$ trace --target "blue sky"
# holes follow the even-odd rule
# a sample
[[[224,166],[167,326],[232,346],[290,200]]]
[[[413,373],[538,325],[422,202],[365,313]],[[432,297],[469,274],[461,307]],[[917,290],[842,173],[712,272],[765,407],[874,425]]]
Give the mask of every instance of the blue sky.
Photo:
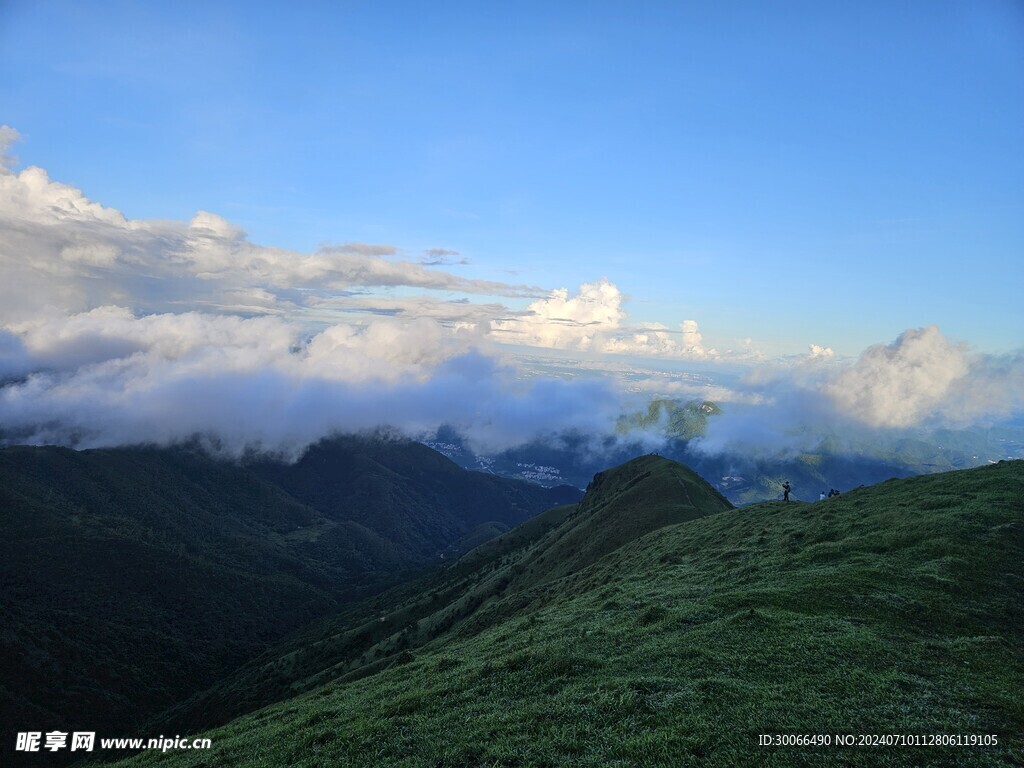
[[[456,251],[470,263],[447,268],[461,277],[570,290],[605,277],[624,294],[631,324],[699,322],[705,344],[727,349],[749,336],[768,357],[799,352],[816,342],[849,356],[911,328],[937,323],[948,337],[994,353],[1022,347],[1024,331],[1024,6],[1015,2],[716,3],[294,3],[60,3],[7,1],[0,6],[0,121],[21,132],[14,154],[130,218],[186,220],[204,209],[244,228],[252,242],[304,252],[350,242],[390,244],[411,260],[430,247]]]

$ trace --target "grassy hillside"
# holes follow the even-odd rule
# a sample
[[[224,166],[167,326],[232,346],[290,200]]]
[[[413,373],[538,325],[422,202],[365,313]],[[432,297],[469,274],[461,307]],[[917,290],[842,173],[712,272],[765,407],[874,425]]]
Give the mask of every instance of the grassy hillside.
[[[198,695],[154,719],[149,727],[163,732],[193,730],[199,726],[222,723],[235,716],[313,688],[341,676],[352,678],[371,674],[435,640],[457,633],[470,633],[499,620],[496,612],[513,613],[527,603],[540,599],[539,586],[588,565],[627,542],[666,525],[729,508],[728,503],[691,471],[673,462],[648,455],[596,476],[582,504],[553,508],[505,534],[484,543],[455,563],[351,607],[289,638]]]
[[[0,719],[6,752],[17,730],[90,729],[123,734],[141,726],[144,719],[181,702],[260,653],[284,635],[337,610],[345,602],[384,587],[437,559],[440,551],[465,545],[466,536],[479,542],[542,510],[556,493],[527,484],[464,471],[429,449],[406,443],[343,440],[310,453],[331,497],[316,497],[301,481],[307,467],[261,464],[258,471],[187,450],[129,449],[84,451],[20,447],[0,450],[0,693]],[[414,537],[397,536],[394,528],[372,517],[378,508],[384,521],[398,509]],[[277,479],[304,498],[300,501],[276,484]]]
[[[548,578],[519,569],[520,588],[493,593],[469,616],[435,638],[358,675],[324,675],[320,687],[211,731],[213,751],[138,755],[122,765],[322,766],[637,765],[918,765],[1004,766],[1024,763],[1024,659],[1024,626],[1020,598],[1024,552],[1024,463],[1014,463],[888,482],[821,503],[767,503],[668,524],[587,561],[571,572],[551,571]],[[775,747],[757,747],[759,733],[997,734],[997,747]],[[469,553],[479,579],[467,574],[467,594],[480,587],[489,567],[504,578],[561,541],[560,529],[580,524],[584,510],[598,507],[590,497],[521,548],[489,541],[490,554]],[[663,479],[668,462],[628,489],[621,482],[601,493],[642,494],[647,483]],[[639,478],[644,468],[628,465],[607,477]],[[601,526],[621,526],[621,517],[601,518]],[[457,605],[461,596],[441,595],[446,604]]]
[[[654,530],[731,508],[731,504],[718,492],[689,469],[675,462],[649,454],[595,476],[580,506],[579,514],[562,526],[527,563],[527,569],[536,571],[535,582],[575,572],[626,543]]]

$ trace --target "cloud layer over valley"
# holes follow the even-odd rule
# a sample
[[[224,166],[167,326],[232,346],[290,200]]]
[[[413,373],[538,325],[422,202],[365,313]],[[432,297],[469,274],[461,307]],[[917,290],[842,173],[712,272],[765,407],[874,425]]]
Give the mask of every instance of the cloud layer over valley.
[[[20,335],[2,332],[0,347],[8,383],[0,391],[0,421],[9,438],[18,442],[71,444],[82,447],[143,443],[167,444],[208,437],[210,446],[233,456],[254,449],[294,456],[306,446],[334,432],[392,427],[410,434],[430,433],[445,423],[459,428],[480,450],[497,450],[541,434],[563,430],[600,431],[617,416],[618,397],[602,382],[570,383],[553,380],[523,381],[455,333],[426,318],[405,322],[383,317],[364,329],[337,325],[303,340],[299,327],[277,317],[245,318],[194,313],[150,315],[138,318],[120,308],[103,308],[69,318],[45,322]]]

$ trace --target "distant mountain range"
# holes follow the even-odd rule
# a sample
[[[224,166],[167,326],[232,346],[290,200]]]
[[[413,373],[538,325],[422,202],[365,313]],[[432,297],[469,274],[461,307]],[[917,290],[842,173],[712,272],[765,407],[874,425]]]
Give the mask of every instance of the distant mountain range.
[[[833,488],[843,491],[889,479],[977,466],[998,460],[1024,457],[1024,425],[1009,425],[990,429],[922,430],[899,437],[853,440],[828,435],[805,441],[814,445],[813,449],[761,454],[732,450],[707,451],[693,441],[704,436],[722,412],[718,405],[706,400],[686,401],[655,397],[644,410],[621,415],[613,433],[598,435],[569,432],[546,436],[507,450],[486,454],[476,454],[457,431],[446,426],[424,442],[464,467],[547,485],[568,484],[583,488],[596,471],[653,450],[693,468],[736,505],[782,498],[781,484],[788,479],[794,491],[794,498],[813,500]]]

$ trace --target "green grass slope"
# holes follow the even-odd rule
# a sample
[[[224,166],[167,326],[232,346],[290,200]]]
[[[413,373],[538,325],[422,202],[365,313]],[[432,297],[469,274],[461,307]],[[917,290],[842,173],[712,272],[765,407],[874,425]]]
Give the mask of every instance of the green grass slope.
[[[716,490],[688,468],[676,462],[654,455],[646,455],[594,476],[576,515],[557,529],[539,550],[524,563],[536,583],[577,571],[632,540],[667,525],[683,522],[731,508],[731,504]]]
[[[493,621],[469,631],[452,630],[363,677],[338,676],[321,687],[208,732],[214,746],[210,752],[142,753],[121,766],[458,766],[913,765],[1004,766],[1024,764],[1024,624],[1020,598],[1024,549],[1024,463],[1017,462],[884,483],[820,503],[769,503],[711,514],[661,528],[626,543],[572,573],[534,585],[528,603],[518,594],[491,596],[492,603],[515,602],[516,611],[493,611]],[[758,747],[761,733],[998,735],[996,747]],[[533,543],[534,547],[572,521],[574,513]]]
[[[456,633],[470,634],[547,597],[544,585],[566,571],[580,570],[625,543],[661,527],[730,507],[714,490],[681,464],[647,455],[596,476],[581,504],[552,508],[503,535],[488,540],[451,565],[355,605],[287,639],[206,690],[155,719],[151,725],[158,730],[188,730],[225,722],[230,718],[341,677],[353,678],[377,672],[405,654]]]

